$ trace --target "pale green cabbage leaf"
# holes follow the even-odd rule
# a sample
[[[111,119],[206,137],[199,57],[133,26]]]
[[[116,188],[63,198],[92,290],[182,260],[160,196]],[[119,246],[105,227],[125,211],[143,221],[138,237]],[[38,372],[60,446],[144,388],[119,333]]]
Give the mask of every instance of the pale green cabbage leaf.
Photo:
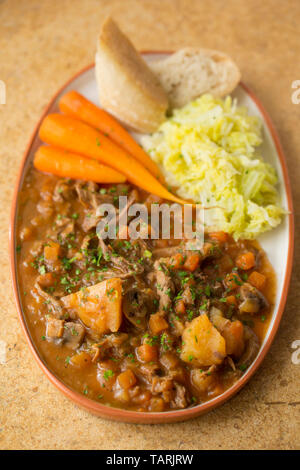
[[[251,239],[268,230],[275,227],[280,223],[285,212],[279,204],[279,197],[276,187],[278,180],[275,169],[263,160],[257,149],[262,142],[261,122],[258,117],[249,115],[246,108],[237,106],[237,101],[230,98],[218,99],[206,94],[180,109],[174,111],[172,116],[166,120],[154,134],[142,137],[141,144],[163,171],[167,184],[175,189],[180,197],[193,200],[213,209],[205,210],[205,224],[212,229],[223,230],[234,235],[235,239],[244,238]]]

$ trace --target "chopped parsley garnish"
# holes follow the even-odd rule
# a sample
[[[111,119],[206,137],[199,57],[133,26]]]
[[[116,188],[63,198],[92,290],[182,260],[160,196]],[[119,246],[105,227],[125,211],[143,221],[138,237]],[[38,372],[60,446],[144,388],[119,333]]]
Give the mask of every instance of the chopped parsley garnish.
[[[104,371],[103,376],[105,380],[109,380],[109,378],[112,378],[114,376],[114,372],[112,370],[108,369]]]

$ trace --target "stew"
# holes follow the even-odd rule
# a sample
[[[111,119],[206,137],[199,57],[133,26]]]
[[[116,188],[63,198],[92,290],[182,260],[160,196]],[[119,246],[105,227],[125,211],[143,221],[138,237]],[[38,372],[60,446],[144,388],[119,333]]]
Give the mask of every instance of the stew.
[[[275,294],[275,276],[272,268],[259,244],[253,241],[235,241],[224,232],[206,233],[202,250],[188,250],[186,240],[163,239],[151,240],[146,237],[133,241],[127,233],[125,239],[103,240],[97,236],[96,229],[99,219],[97,208],[102,202],[114,204],[118,210],[118,196],[127,195],[129,205],[136,201],[147,205],[161,201],[158,197],[144,192],[129,184],[101,185],[91,182],[65,179],[39,172],[31,167],[26,175],[20,195],[17,229],[18,280],[23,308],[31,334],[42,358],[53,372],[68,386],[94,400],[107,405],[133,410],[158,412],[195,406],[221,394],[240,378],[256,357],[267,330]]]

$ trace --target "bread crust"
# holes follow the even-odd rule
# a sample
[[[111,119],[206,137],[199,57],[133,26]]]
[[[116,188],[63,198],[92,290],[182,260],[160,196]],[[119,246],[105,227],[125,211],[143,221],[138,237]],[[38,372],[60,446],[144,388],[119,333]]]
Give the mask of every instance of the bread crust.
[[[214,96],[218,97],[222,97],[231,93],[240,81],[241,75],[237,66],[229,56],[219,51],[201,48],[185,48],[179,50],[165,59],[150,63],[150,67],[157,76],[168,95],[171,108],[177,108],[183,106],[192,100],[205,93],[210,93]]]
[[[102,106],[132,128],[138,131],[147,133],[155,131],[164,120],[166,111],[168,107],[168,98],[160,82],[130,41],[120,30],[114,21],[109,17],[103,23],[97,45],[97,50],[95,64],[100,99]]]

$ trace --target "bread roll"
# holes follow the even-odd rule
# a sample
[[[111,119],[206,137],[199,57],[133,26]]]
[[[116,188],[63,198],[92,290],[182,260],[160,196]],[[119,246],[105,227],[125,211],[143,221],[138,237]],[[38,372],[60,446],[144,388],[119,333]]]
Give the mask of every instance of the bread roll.
[[[97,46],[96,61],[96,77],[98,85],[100,102],[102,106],[121,121],[139,132],[150,133],[156,130],[165,118],[165,113],[168,107],[168,98],[159,81],[130,41],[120,30],[116,24],[111,18],[107,18],[102,26]]]
[[[231,93],[237,85],[240,80],[241,76],[239,69],[229,56],[221,52],[209,49],[185,48],[177,51],[165,59],[159,60],[151,63],[150,66],[159,79],[168,96],[171,108],[179,108],[205,93],[210,93],[214,96],[221,97]]]

